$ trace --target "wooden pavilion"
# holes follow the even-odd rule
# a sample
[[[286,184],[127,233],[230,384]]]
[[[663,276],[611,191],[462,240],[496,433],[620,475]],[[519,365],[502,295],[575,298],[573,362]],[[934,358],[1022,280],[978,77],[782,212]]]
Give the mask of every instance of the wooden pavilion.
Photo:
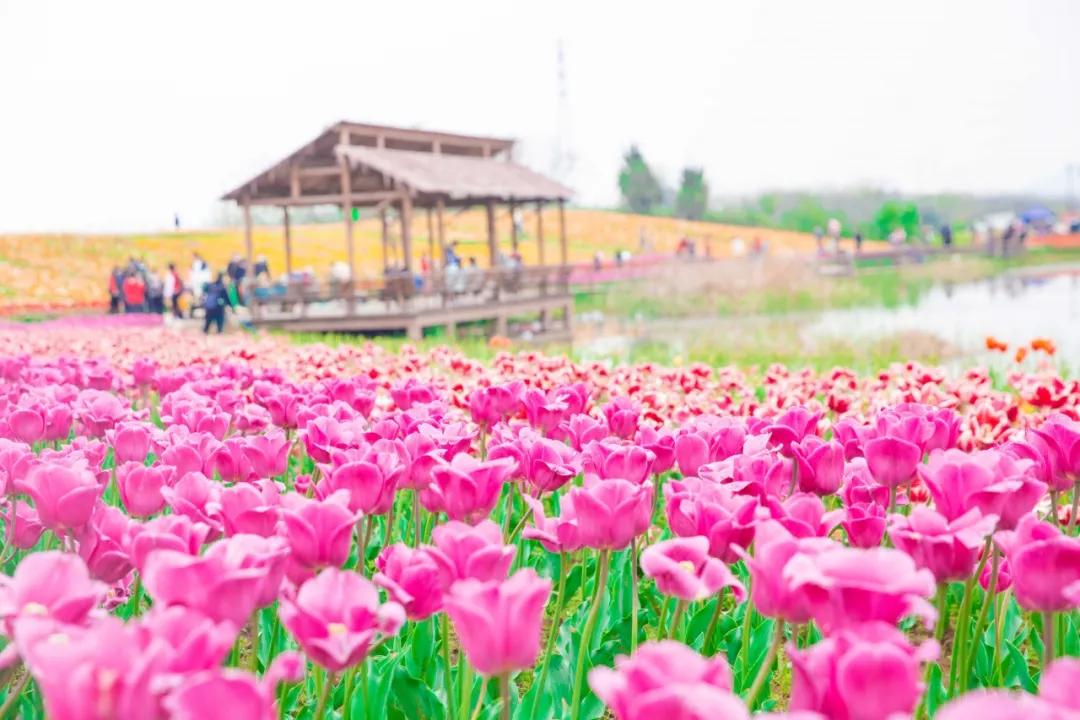
[[[495,332],[505,332],[508,320],[529,312],[538,313],[545,330],[550,311],[561,310],[568,330],[570,322],[565,203],[573,194],[568,188],[513,161],[514,140],[366,124],[343,121],[329,127],[316,138],[223,197],[238,203],[243,210],[248,268],[253,267],[252,206],[282,207],[287,278],[292,276],[292,233],[289,208],[319,205],[339,205],[345,226],[348,278],[329,290],[286,287],[284,293],[256,295],[252,308],[256,324],[298,329],[370,332],[401,330],[418,337],[425,327],[444,325],[452,331],[457,323],[492,319]],[[459,279],[450,278],[445,228],[446,212],[480,205],[486,209],[488,262],[483,278],[470,278],[468,288],[461,289]],[[496,207],[535,207],[539,266],[527,268],[500,253],[497,240]],[[354,208],[373,208],[381,218],[384,281],[376,287],[363,288],[357,280],[354,242]],[[420,210],[427,214],[429,257],[443,269],[423,279],[414,274],[413,217]],[[559,263],[546,264],[543,208],[551,203],[557,207]],[[404,267],[391,270],[386,262],[391,208],[399,220]],[[515,256],[520,238],[518,224],[513,222],[511,236]]]

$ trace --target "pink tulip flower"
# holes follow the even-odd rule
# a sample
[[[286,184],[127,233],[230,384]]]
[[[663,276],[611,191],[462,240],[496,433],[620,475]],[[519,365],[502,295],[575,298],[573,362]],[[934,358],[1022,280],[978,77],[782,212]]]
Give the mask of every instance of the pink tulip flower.
[[[133,568],[127,550],[128,538],[131,531],[132,521],[117,508],[101,504],[96,508],[89,522],[76,532],[76,536],[79,556],[84,560],[93,577],[109,584],[114,584],[130,573]]]
[[[175,514],[186,516],[195,523],[201,523],[210,528],[210,539],[214,539],[220,535],[224,527],[221,504],[222,485],[209,479],[199,472],[192,472],[182,476],[170,487],[161,487],[161,493],[166,502]]]
[[[562,422],[575,413],[566,400],[558,397],[556,393],[547,394],[537,389],[530,389],[525,391],[522,397],[522,402],[527,420],[537,431],[546,436],[551,434]]]
[[[653,454],[654,458],[651,469],[654,474],[665,473],[673,467],[676,461],[676,436],[669,430],[654,428],[648,425],[641,425],[633,440],[634,444]]]
[[[516,551],[514,547],[503,545],[500,527],[490,520],[485,520],[475,525],[452,521],[436,526],[432,534],[434,547],[425,549],[439,568],[441,588],[445,591],[459,580],[472,579],[484,581],[505,579],[512,563]]]
[[[473,667],[480,673],[487,676],[503,676],[511,672],[530,668],[536,663],[539,652],[544,608],[551,591],[551,582],[538,576],[530,567],[519,571],[506,580],[481,581],[469,579],[456,582],[444,598],[445,609],[452,622],[466,656]]]
[[[698,536],[666,540],[651,545],[642,552],[640,562],[641,568],[645,575],[654,579],[660,592],[687,602],[703,600],[719,593],[723,588],[731,587],[737,602],[743,602],[746,594],[745,589],[723,562],[709,555],[709,540],[704,537]]]
[[[469,396],[469,410],[473,421],[487,432],[492,426],[511,415],[515,414],[520,406],[524,385],[519,381],[475,390]]]
[[[179,606],[155,607],[138,619],[138,626],[146,638],[146,644],[153,642],[159,648],[167,648],[166,658],[162,668],[164,672],[184,674],[212,669],[221,665],[235,642],[238,628],[229,622],[218,622],[204,616],[197,611]]]
[[[1006,554],[1013,584],[1012,588],[1018,602],[1024,609],[1043,612],[1061,612],[1079,607],[1075,592],[1068,589],[1080,580],[1080,538],[1065,535],[1056,526],[1040,521],[1033,515],[1025,515],[1013,531],[997,533],[996,539]]]
[[[925,483],[938,511],[951,521],[958,518],[972,508],[978,508],[983,515],[997,515],[998,527],[1006,530],[1015,528],[1020,518],[1030,513],[1046,491],[1047,485],[1035,479],[1030,462],[1018,460],[1000,450],[992,449],[968,453],[957,450],[936,451],[931,455],[929,463],[920,469],[920,476]]]
[[[970,720],[975,717],[981,720],[1072,720],[1072,716],[1061,709],[1042,699],[1026,693],[989,689],[978,689],[964,694],[941,707],[935,716],[935,720]]]
[[[23,442],[30,444],[36,443],[44,439],[46,432],[46,418],[40,409],[32,407],[20,407],[11,411],[7,418],[8,423],[15,438]]]
[[[210,527],[205,524],[196,522],[183,515],[168,515],[155,518],[143,524],[133,523],[129,528],[127,543],[127,554],[135,568],[143,573],[147,557],[155,550],[166,549],[194,556],[199,554],[210,533]]]
[[[785,499],[782,503],[770,497],[765,503],[765,507],[773,518],[779,522],[793,535],[798,538],[819,537],[827,537],[843,516],[843,511],[826,511],[823,503],[817,495],[804,492],[797,492]]]
[[[634,445],[624,445],[609,441],[593,442],[586,447],[583,456],[585,472],[604,479],[622,479],[640,485],[646,482],[651,474],[655,457],[647,449]]]
[[[757,502],[753,497],[736,494],[727,486],[693,477],[689,477],[681,481],[670,481],[664,485],[665,509],[669,526],[676,535],[683,537],[699,535],[708,538],[710,555],[726,563],[733,563],[739,558],[734,548],[747,548],[753,539]]]
[[[298,682],[303,678],[304,665],[297,653],[285,652],[276,657],[261,681],[249,673],[232,669],[213,669],[188,676],[163,702],[171,720],[277,720],[279,712],[275,704],[275,688],[281,681]]]
[[[739,699],[732,694],[732,673],[722,655],[706,659],[678,641],[663,640],[645,643],[631,656],[620,655],[615,658],[615,668],[597,667],[588,672],[589,685],[610,710],[616,720],[651,720],[662,718],[685,720],[709,720],[716,718],[748,720],[749,712]]]
[[[1080,482],[1080,423],[1062,414],[1053,414],[1041,426],[1031,431],[1044,441],[1047,452],[1050,471],[1048,480],[1052,489],[1056,491],[1068,490]]]
[[[207,551],[204,557],[220,557],[229,568],[254,569],[259,571],[261,579],[256,600],[256,607],[267,607],[277,598],[285,572],[286,559],[289,554],[289,545],[285,539],[277,536],[269,537],[247,534],[237,534],[225,541],[214,543]]]
[[[489,515],[497,503],[503,486],[513,469],[514,463],[506,458],[488,461],[479,461],[469,455],[461,454],[448,461],[431,468],[432,484],[420,492],[420,501],[424,508],[433,513],[445,513],[449,519],[475,524]]]
[[[791,446],[793,457],[798,465],[798,490],[823,496],[833,494],[840,488],[844,474],[845,462],[843,446],[836,440],[825,441],[815,436],[809,436]]]
[[[359,573],[328,568],[302,584],[295,597],[282,596],[279,613],[283,624],[297,642],[303,652],[314,662],[331,672],[339,672],[362,662],[375,642],[383,637],[395,635],[405,620],[404,610],[395,602],[379,603],[378,592],[374,585]]]
[[[962,516],[950,522],[938,512],[923,506],[915,506],[909,516],[891,515],[888,532],[894,546],[912,557],[918,567],[930,570],[938,583],[967,579],[973,572],[986,538],[994,531],[998,519],[994,516],[983,516],[977,508],[973,508]]]
[[[650,484],[639,485],[629,481],[620,479],[601,480],[587,475],[583,486],[571,488],[567,494],[568,504],[572,505],[578,525],[578,539],[583,546],[601,550],[624,550],[634,538],[646,532],[651,524],[653,488]]]
[[[16,482],[16,488],[29,495],[43,525],[58,534],[69,533],[80,528],[88,522],[103,489],[94,474],[84,465],[66,465],[55,462],[42,462],[31,466],[22,480]]]
[[[533,493],[538,495],[561,488],[581,471],[582,464],[579,456],[573,449],[561,442],[544,438],[537,438],[531,442],[523,444],[522,471]]]
[[[166,503],[161,489],[170,484],[173,478],[173,469],[166,465],[144,466],[141,461],[128,461],[117,467],[116,479],[122,502],[129,514],[134,517],[148,517],[161,511]]]
[[[26,550],[35,546],[45,529],[41,523],[38,514],[34,508],[22,500],[12,500],[6,506],[0,505],[0,518],[6,526],[5,541],[22,550]]]
[[[911,557],[898,550],[886,548],[859,549],[835,546],[813,555],[800,553],[793,556],[782,569],[783,581],[804,597],[811,617],[828,632],[864,622],[881,621],[895,625],[903,616],[916,615],[931,623],[937,615],[927,599],[935,592],[934,576],[927,570],[917,568]]]
[[[322,500],[310,499],[295,493],[289,493],[282,496],[284,528],[291,551],[287,561],[286,574],[293,583],[299,584],[326,567],[341,567],[348,559],[352,542],[352,533],[358,519],[357,515],[349,510],[347,493],[337,492]]]
[[[242,568],[233,564],[223,551],[197,557],[173,550],[161,549],[153,552],[146,558],[142,578],[144,587],[156,605],[185,607],[196,611],[216,621],[230,621],[237,627],[242,627],[256,608],[266,581],[266,572],[256,567]],[[219,543],[230,543],[231,539]]]
[[[104,437],[107,430],[113,428],[121,421],[130,416],[130,410],[117,396],[105,391],[88,389],[80,392],[74,406],[76,415],[85,434],[91,437],[98,438]]]
[[[537,540],[548,552],[555,553],[573,552],[581,548],[580,535],[572,503],[567,502],[566,496],[560,497],[560,516],[547,518],[542,502],[526,494],[523,499],[530,509],[533,524],[524,528],[521,536],[526,539]]]
[[[1062,657],[1052,662],[1044,671],[1040,680],[1039,697],[1060,708],[1075,712],[1080,712],[1080,699],[1076,691],[1080,678],[1080,659],[1073,657]]]
[[[734,551],[743,558],[751,577],[750,599],[759,613],[768,617],[779,618],[798,624],[805,623],[811,616],[806,594],[796,587],[784,571],[787,564],[797,555],[809,555],[828,551],[837,545],[831,541],[817,537],[797,539],[779,523],[773,520],[762,520],[756,527],[754,537],[754,552],[752,557],[740,547]]]
[[[875,502],[849,504],[844,510],[841,523],[851,546],[859,548],[871,548],[880,546],[886,531],[886,509]]]
[[[442,609],[442,583],[439,565],[425,548],[411,548],[401,543],[396,543],[383,549],[376,560],[378,571],[373,578],[375,584],[387,590],[389,597],[403,607],[408,619],[416,621],[425,619]]]
[[[817,434],[817,425],[822,415],[821,411],[812,411],[806,407],[796,406],[785,411],[780,415],[772,419],[771,423],[762,429],[764,433],[769,435],[771,443],[779,446],[785,455],[789,455],[792,444],[802,441],[805,437]]]
[[[789,648],[788,653],[792,661],[791,709],[816,711],[829,718],[837,720],[874,720],[896,716],[909,716],[919,702],[923,689],[920,664],[937,658],[937,644],[931,641],[916,649],[902,632],[885,623],[870,622],[837,632],[805,650]]]
[[[240,533],[246,533],[268,537],[276,534],[282,517],[281,490],[277,483],[271,480],[261,480],[253,483],[242,483],[223,489],[220,495],[220,501],[225,534],[231,536]]]
[[[114,460],[117,465],[129,462],[143,463],[149,453],[151,444],[151,428],[141,422],[129,421],[121,423],[114,429],[107,431],[106,436],[114,452]]]
[[[919,445],[899,437],[885,436],[868,440],[863,449],[869,470],[875,481],[880,485],[891,488],[906,484],[914,478],[922,456],[922,451]]]
[[[276,430],[266,434],[248,436],[241,448],[255,475],[259,478],[270,479],[281,475],[286,472],[288,465],[288,457],[291,446],[285,433],[280,430]]]
[[[349,461],[335,465],[317,485],[317,493],[324,498],[337,491],[345,491],[348,497],[350,510],[366,514],[387,514],[392,506],[397,488],[397,482],[404,474],[404,466],[396,456],[374,452],[365,453],[365,460]]]
[[[628,398],[621,396],[616,396],[607,403],[601,409],[612,435],[623,440],[631,440],[637,432],[639,420],[641,415],[641,407]]]
[[[43,551],[30,554],[21,560],[11,577],[0,574],[0,628],[8,637],[12,637],[12,624],[17,618],[25,616],[46,617],[62,623],[82,624],[105,597],[105,585],[92,579],[84,562],[74,555],[57,551]]]
[[[580,452],[591,442],[604,440],[608,434],[608,429],[603,421],[584,414],[575,414],[562,422],[552,434],[553,438],[567,441],[571,447]]]

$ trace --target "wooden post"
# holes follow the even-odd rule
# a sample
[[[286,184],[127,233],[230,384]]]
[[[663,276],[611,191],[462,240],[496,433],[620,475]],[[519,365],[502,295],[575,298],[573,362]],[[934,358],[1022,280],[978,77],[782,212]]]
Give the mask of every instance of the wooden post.
[[[541,266],[545,265],[545,253],[543,229],[543,203],[538,200],[536,204],[537,222],[537,232],[538,264]]]
[[[435,236],[434,232],[433,215],[430,207],[426,209],[428,237],[428,261],[429,271],[434,269],[435,257]]]
[[[288,206],[283,206],[283,223],[285,250],[285,270],[287,279],[292,272],[292,255],[291,232],[291,227],[289,210]]]
[[[497,266],[497,244],[494,200],[488,200],[486,203],[489,262],[489,266],[494,270]]]
[[[382,254],[382,261],[384,272],[388,266],[388,254],[389,234],[387,214],[385,207],[380,208],[381,230]]]
[[[561,262],[564,266],[568,264],[568,258],[567,237],[565,211],[565,201],[560,199],[558,203],[559,217],[560,248]]]
[[[444,221],[443,215],[444,211],[444,201],[440,196],[436,201],[436,212],[437,226],[438,242],[440,249],[442,264],[444,268],[446,265],[447,249],[446,243]]]
[[[351,192],[351,180],[350,171],[347,159],[342,158],[341,165],[341,190],[343,197],[343,207],[346,235],[348,263],[349,269],[349,280],[346,294],[349,300],[348,307],[350,314],[353,308],[353,299],[356,275],[354,256],[353,218]]]
[[[516,209],[515,203],[511,202],[509,205],[511,221],[511,235],[512,249],[514,253],[518,252],[519,241],[518,234],[518,229],[515,215]]]
[[[254,261],[253,254],[253,233],[251,211],[249,200],[245,197],[242,201],[242,205],[244,221],[244,234],[247,268],[247,279],[251,281],[253,274]]]
[[[401,199],[401,210],[400,215],[403,259],[405,270],[411,275],[413,267],[411,236],[412,204],[411,196],[406,192]]]

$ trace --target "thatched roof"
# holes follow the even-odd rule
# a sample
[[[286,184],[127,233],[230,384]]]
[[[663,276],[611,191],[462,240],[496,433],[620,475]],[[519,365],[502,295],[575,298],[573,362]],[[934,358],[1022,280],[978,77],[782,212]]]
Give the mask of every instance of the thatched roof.
[[[489,158],[372,148],[360,146],[337,146],[336,151],[339,156],[346,158],[351,168],[363,168],[373,170],[401,184],[414,193],[445,196],[452,201],[494,199],[504,201],[558,200],[571,198],[572,190],[557,182],[514,162]]]
[[[477,201],[546,201],[568,199],[572,194],[568,188],[511,161],[514,140],[349,122],[343,121],[328,127],[313,140],[225,195],[222,199],[281,206],[342,203],[346,185],[341,173],[342,160],[348,161],[350,171],[349,194],[353,205],[368,205],[409,194],[421,207],[441,200],[449,205],[462,205]]]

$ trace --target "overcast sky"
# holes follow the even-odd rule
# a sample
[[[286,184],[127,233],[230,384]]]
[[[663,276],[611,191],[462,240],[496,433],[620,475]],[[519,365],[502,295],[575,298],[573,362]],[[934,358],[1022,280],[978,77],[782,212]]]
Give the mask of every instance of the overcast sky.
[[[572,149],[573,169],[566,178],[586,205],[612,204],[620,153],[634,141],[671,184],[684,164],[704,165],[714,193],[743,194],[771,188],[840,188],[864,183],[907,191],[1064,191],[1066,163],[1080,163],[1080,3],[1072,0],[970,0],[707,2],[483,1],[389,2],[314,0],[295,1],[0,0],[0,230],[149,230],[168,226],[176,210],[187,226],[213,223],[216,198],[341,119],[510,136],[522,140],[520,157],[541,172],[553,169],[560,135]],[[565,50],[566,103],[561,105],[556,61],[560,38]]]

